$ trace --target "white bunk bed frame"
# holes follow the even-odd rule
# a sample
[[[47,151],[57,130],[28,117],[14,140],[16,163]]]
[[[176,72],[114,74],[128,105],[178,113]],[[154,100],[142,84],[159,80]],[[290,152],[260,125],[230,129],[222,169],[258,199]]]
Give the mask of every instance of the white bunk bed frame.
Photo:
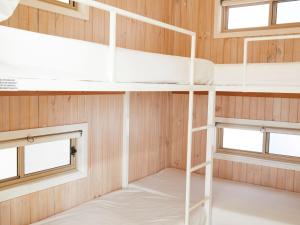
[[[244,41],[244,51],[243,66],[244,70],[243,77],[243,84],[231,86],[219,85],[195,85],[194,80],[194,71],[196,48],[196,33],[191,31],[140,15],[102,3],[91,0],[74,0],[77,2],[92,7],[109,12],[110,17],[109,34],[109,67],[110,83],[92,84],[89,82],[81,82],[80,85],[86,85],[89,87],[83,89],[86,91],[90,90],[103,91],[125,91],[124,100],[123,130],[122,175],[122,188],[127,188],[129,184],[128,180],[129,142],[129,104],[130,99],[129,92],[132,91],[189,91],[188,114],[187,156],[186,169],[186,182],[185,205],[185,225],[189,225],[190,217],[190,212],[200,206],[204,205],[207,217],[206,221],[206,225],[211,225],[212,211],[212,191],[213,169],[213,163],[216,141],[215,107],[216,97],[216,91],[237,92],[261,92],[284,93],[300,93],[299,87],[283,86],[247,86],[248,43],[253,41],[300,38],[300,35],[289,35],[247,38]],[[115,81],[116,41],[116,32],[117,26],[116,21],[117,15],[133,19],[177,32],[187,35],[191,37],[191,47],[190,62],[189,81],[188,85],[181,84],[137,83],[119,83]],[[193,103],[195,91],[208,91],[208,117],[206,126],[193,128]],[[196,171],[205,167],[205,194],[204,199],[190,207],[190,194],[191,174]],[[192,143],[193,133],[207,130],[206,158],[205,162],[193,167],[191,163],[192,159]],[[27,90],[32,90],[44,81],[32,80]],[[70,83],[64,90],[82,90],[77,87],[78,82]]]

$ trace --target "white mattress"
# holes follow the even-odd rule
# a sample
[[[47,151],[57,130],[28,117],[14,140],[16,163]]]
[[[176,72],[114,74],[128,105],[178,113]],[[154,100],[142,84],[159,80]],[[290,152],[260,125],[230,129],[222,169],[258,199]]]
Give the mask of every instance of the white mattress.
[[[52,79],[90,81],[109,82],[108,68],[109,46],[105,45],[55,36],[31,32],[3,26],[0,26],[0,78],[19,78],[42,79]],[[116,56],[115,79],[119,82],[165,83],[172,83],[187,84],[189,81],[190,59],[185,57],[158,54],[121,48],[116,48]],[[199,84],[212,83],[214,65],[211,61],[200,59],[196,59],[195,66],[195,81]]]
[[[228,181],[220,179],[214,179],[213,188],[213,225],[300,225],[300,194],[283,191],[275,189]],[[132,184],[134,187],[170,196],[176,197],[180,199],[184,199],[185,193],[185,172],[180,170],[172,169],[166,169],[156,174],[145,178]],[[196,202],[202,199],[204,194],[204,176],[193,174],[191,186],[191,201]]]
[[[124,189],[126,190],[117,191],[62,213],[37,223],[34,225],[184,225],[184,202],[180,199],[172,197],[168,197],[147,192],[136,189]],[[205,214],[203,208],[199,208],[191,213],[191,225],[204,225],[205,221]]]
[[[261,63],[247,64],[246,71],[246,83],[247,85],[286,86],[300,86],[300,62],[294,62],[292,63]],[[243,74],[244,76],[244,68],[242,64],[216,64],[214,71],[214,84],[226,86],[227,85],[242,85],[244,81]]]

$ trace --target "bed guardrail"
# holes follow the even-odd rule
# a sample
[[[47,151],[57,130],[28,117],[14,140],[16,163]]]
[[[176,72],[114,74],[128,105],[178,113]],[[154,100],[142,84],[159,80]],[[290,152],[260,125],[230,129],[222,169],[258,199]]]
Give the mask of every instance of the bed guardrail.
[[[108,11],[110,16],[109,35],[109,72],[110,82],[115,82],[116,40],[117,20],[117,15],[126,17],[150,24],[187,35],[191,37],[190,67],[189,74],[189,100],[188,123],[187,165],[186,172],[187,179],[186,180],[186,191],[185,214],[185,225],[189,225],[189,220],[190,212],[198,206],[205,203],[208,214],[207,225],[210,224],[211,218],[211,213],[209,213],[211,208],[211,197],[212,163],[212,149],[210,145],[206,148],[210,150],[207,154],[210,160],[208,160],[203,164],[200,167],[206,167],[206,182],[205,187],[206,189],[205,194],[206,198],[195,206],[190,207],[190,184],[191,172],[195,171],[200,166],[191,169],[192,136],[194,131],[199,131],[192,128],[193,120],[193,102],[194,92],[193,88],[194,82],[194,72],[196,48],[196,33],[192,31],[188,30],[159,21],[108,5],[92,0],[75,0],[75,1],[101,10]],[[128,183],[128,143],[128,134],[123,137],[124,146],[123,147],[123,170],[127,170],[123,174],[122,183],[124,188]],[[208,126],[204,128],[208,130],[208,141],[213,141],[210,136],[211,134],[210,130],[214,129],[214,117],[209,117]],[[215,100],[215,90],[209,92],[210,106],[213,107]],[[128,111],[126,104],[124,104],[124,109]],[[128,132],[128,127],[126,127],[124,131]],[[214,111],[211,107],[210,111]]]
[[[243,88],[245,91],[247,84],[247,75],[248,57],[248,47],[250,42],[263,41],[280,40],[295,39],[300,38],[300,34],[292,34],[290,35],[276,35],[270,36],[252,37],[246,38],[244,39],[243,52]],[[278,92],[277,89],[279,88],[274,88],[274,92]],[[253,91],[255,91],[255,87],[252,87]],[[291,89],[287,89],[287,91],[289,90]],[[283,89],[282,87],[281,89]]]

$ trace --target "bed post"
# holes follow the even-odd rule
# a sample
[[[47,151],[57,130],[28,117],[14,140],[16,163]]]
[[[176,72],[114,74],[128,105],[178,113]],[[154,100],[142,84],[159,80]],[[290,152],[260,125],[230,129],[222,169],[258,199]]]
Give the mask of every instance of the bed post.
[[[208,110],[207,127],[208,125],[207,133],[206,154],[206,161],[211,163],[209,163],[206,167],[205,172],[205,197],[207,200],[205,203],[205,208],[207,215],[206,225],[211,225],[212,223],[212,193],[213,171],[213,157],[215,149],[216,143],[216,138],[215,131],[216,133],[215,122],[215,108],[216,96],[216,92],[214,88],[213,88],[209,90],[208,97]]]
[[[186,168],[186,183],[185,204],[185,225],[189,225],[190,203],[190,188],[191,174],[191,170],[192,146],[193,124],[193,107],[194,93],[193,89],[194,81],[194,77],[196,50],[196,34],[194,33],[191,37],[191,48],[190,65],[189,82],[191,87],[190,88],[189,92],[188,113],[188,130],[187,147]]]
[[[127,188],[129,183],[129,137],[129,126],[130,100],[130,92],[126,91],[123,97],[123,140],[122,159],[122,188]]]
[[[116,29],[117,24],[116,19],[117,15],[116,12],[111,10],[109,13],[110,17],[109,34],[109,61],[108,73],[110,82],[114,82],[115,80],[115,64],[116,46]]]

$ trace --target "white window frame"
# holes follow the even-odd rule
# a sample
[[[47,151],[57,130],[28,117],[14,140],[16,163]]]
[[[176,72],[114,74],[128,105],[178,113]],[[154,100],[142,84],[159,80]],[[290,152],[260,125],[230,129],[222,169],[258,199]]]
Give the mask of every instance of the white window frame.
[[[262,36],[277,35],[298,34],[300,33],[300,27],[283,27],[271,29],[265,28],[267,29],[260,29],[262,28],[256,29],[254,28],[250,30],[238,31],[234,31],[234,30],[226,32],[222,32],[223,13],[223,9],[220,0],[215,0],[214,21],[214,38],[224,38],[245,37]],[[227,1],[237,5],[243,3],[245,4],[250,3],[262,2],[265,0],[227,0]]]
[[[287,156],[281,155],[276,155],[276,158],[269,158],[259,157],[258,154],[261,154],[263,157],[263,153],[250,152],[238,151],[240,150],[229,151],[217,148],[217,150],[215,153],[214,158],[218,159],[257,165],[285,169],[300,171],[300,164],[298,160],[292,161],[286,160]],[[275,121],[253,120],[216,117],[216,121],[217,125],[220,124],[219,127],[227,127],[231,128],[236,127],[249,127],[255,129],[263,129],[264,135],[267,132],[277,131],[281,133],[289,133],[298,134],[300,127],[300,123],[281,122]],[[300,157],[289,157],[292,158],[297,159]]]
[[[77,3],[77,5],[76,9],[73,9],[62,6],[48,2],[44,1],[36,0],[21,0],[20,4],[21,4],[43,10],[64,15],[81,19],[85,20],[89,20],[89,7],[86,5],[79,3]]]
[[[46,189],[73,181],[81,179],[87,177],[88,173],[88,123],[83,123],[79,124],[61,126],[40,128],[33,129],[12,131],[6,132],[0,132],[0,141],[6,141],[20,139],[28,137],[51,135],[62,133],[72,132],[77,131],[81,131],[82,136],[76,139],[77,154],[76,152],[76,167],[74,170],[58,174],[40,179],[30,181],[25,183],[21,183],[16,186],[8,187],[0,189],[0,202],[6,201],[11,199],[32,193]]]

